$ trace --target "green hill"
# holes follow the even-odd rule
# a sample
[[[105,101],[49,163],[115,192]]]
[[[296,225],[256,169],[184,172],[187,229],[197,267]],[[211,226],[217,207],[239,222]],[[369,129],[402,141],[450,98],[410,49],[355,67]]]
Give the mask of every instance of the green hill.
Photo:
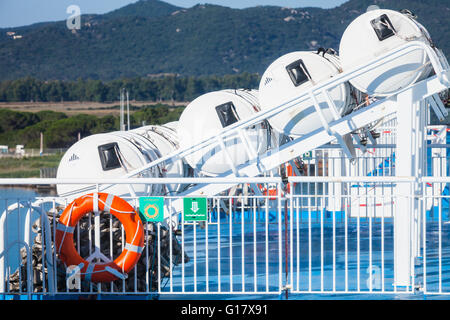
[[[340,38],[347,25],[374,3],[381,7],[398,10],[407,8],[419,15],[419,21],[427,27],[436,43],[448,56],[450,48],[448,16],[450,12],[450,0],[430,0],[426,2],[417,0],[352,0],[334,9],[305,8],[293,9],[270,6],[263,6],[239,10],[213,5],[198,5],[188,9],[183,9],[155,0],[137,2],[107,14],[82,16],[82,29],[75,32],[68,31],[65,21],[39,24],[14,29],[0,29],[0,80],[16,79],[29,76],[40,79],[74,80],[79,78],[109,80],[120,78],[133,78],[165,73],[188,75],[220,75],[246,72],[262,74],[268,65],[279,56],[294,50],[311,50],[320,47],[330,47],[338,49]],[[10,31],[18,32],[23,38],[14,40],[5,34]]]
[[[133,16],[143,17],[147,18],[167,16],[177,11],[178,10],[182,10],[182,8],[160,1],[154,0],[142,0],[135,3],[130,4],[119,9],[113,11],[104,15],[104,17],[111,18]]]

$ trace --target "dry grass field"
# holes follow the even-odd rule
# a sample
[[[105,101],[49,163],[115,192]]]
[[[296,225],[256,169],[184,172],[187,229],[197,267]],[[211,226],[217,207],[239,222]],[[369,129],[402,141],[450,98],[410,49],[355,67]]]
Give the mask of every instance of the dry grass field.
[[[59,154],[36,157],[0,157],[0,178],[40,178],[40,168],[53,167],[57,167],[64,153]]]
[[[69,116],[80,114],[88,114],[98,116],[114,115],[118,116],[120,111],[119,109],[111,109],[111,107],[121,105],[119,101],[108,103],[84,102],[11,102],[0,102],[0,109],[4,108],[16,111],[37,112],[44,110],[48,110],[65,113]],[[141,107],[145,105],[153,105],[159,103],[165,104],[171,106],[184,106],[188,104],[188,102],[181,102],[163,101],[159,102],[149,101],[130,101],[130,105],[137,107]],[[135,112],[131,109],[131,113]]]

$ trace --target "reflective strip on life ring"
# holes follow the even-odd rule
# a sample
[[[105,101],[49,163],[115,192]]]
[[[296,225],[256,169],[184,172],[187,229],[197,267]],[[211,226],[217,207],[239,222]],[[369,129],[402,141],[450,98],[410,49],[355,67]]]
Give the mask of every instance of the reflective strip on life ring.
[[[143,225],[138,215],[132,206],[127,202],[121,198],[110,194],[102,193],[85,195],[73,201],[63,212],[59,220],[56,230],[55,244],[57,253],[62,262],[67,266],[75,265],[76,266],[82,265],[80,272],[81,278],[93,282],[109,282],[119,279],[118,275],[122,274],[124,276],[134,268],[138,261],[144,248],[144,234]],[[123,251],[115,260],[107,263],[91,263],[82,258],[77,251],[74,244],[73,235],[76,225],[82,217],[89,213],[96,210],[108,212],[118,218],[125,230],[126,238],[126,243]],[[98,199],[98,203],[94,205],[94,198]],[[110,272],[115,270],[119,272]]]

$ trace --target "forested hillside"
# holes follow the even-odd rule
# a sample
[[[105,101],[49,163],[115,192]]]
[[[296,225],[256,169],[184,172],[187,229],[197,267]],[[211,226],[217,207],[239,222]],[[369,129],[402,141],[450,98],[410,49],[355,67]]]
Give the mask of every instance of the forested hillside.
[[[67,29],[66,22],[45,23],[13,29],[0,29],[0,81],[29,77],[45,80],[75,80],[79,78],[107,81],[122,78],[148,77],[156,74],[169,73],[185,76],[237,74],[244,72],[261,74],[274,59],[288,52],[296,50],[312,50],[322,46],[338,49],[341,36],[347,25],[366,10],[369,5],[376,4],[383,8],[400,10],[406,8],[417,14],[420,22],[426,26],[436,43],[448,56],[450,49],[449,30],[450,0],[351,0],[334,9],[305,8],[290,9],[272,6],[263,6],[239,10],[213,5],[200,5],[187,9],[179,8],[157,0],[140,1],[104,15],[83,15],[81,30],[72,31]],[[13,36],[6,36],[7,31],[23,37],[14,40]]]
[[[43,111],[36,113],[22,112],[0,109],[0,145],[6,145],[13,147],[18,144],[23,144],[28,148],[39,148],[40,144],[40,133],[44,133],[44,148],[67,148],[77,141],[79,135],[84,137],[94,134],[115,131],[119,130],[119,117],[111,116],[98,117],[90,115],[82,114],[71,117],[67,117],[64,113],[48,111]],[[130,115],[131,128],[141,127],[143,123],[150,124],[164,124],[169,122],[178,120],[184,107],[171,107],[163,105],[156,105],[142,107],[137,111]]]
[[[192,77],[183,77],[169,76],[158,78],[143,78],[123,79],[108,81],[95,80],[91,79],[87,80],[80,79],[73,81],[52,80],[48,81],[38,80],[30,77],[14,80],[7,80],[0,83],[0,102],[16,102],[20,101],[37,102],[86,101],[105,102],[118,101],[121,87],[129,91],[131,100],[146,101],[191,101],[198,96],[206,92],[224,89],[243,88],[258,88],[260,75],[245,73],[237,75]]]

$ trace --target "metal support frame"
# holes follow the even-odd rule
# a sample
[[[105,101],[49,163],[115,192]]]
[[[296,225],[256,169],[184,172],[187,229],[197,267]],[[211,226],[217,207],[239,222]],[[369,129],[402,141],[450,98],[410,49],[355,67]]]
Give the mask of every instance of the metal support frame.
[[[418,220],[420,216],[420,204],[418,199],[425,191],[422,184],[418,183],[419,179],[426,176],[426,152],[427,148],[426,141],[427,134],[426,130],[427,120],[427,101],[433,100],[435,95],[446,88],[432,88],[427,81],[423,81],[397,95],[397,136],[396,159],[396,177],[412,176],[416,178],[416,183],[408,185],[396,184],[395,193],[402,196],[395,203],[394,244],[395,260],[395,285],[408,287],[413,286],[414,272],[414,260],[420,253],[420,230]],[[438,114],[439,110],[435,108],[432,109]]]
[[[412,265],[411,260],[412,253],[411,242],[411,219],[414,208],[409,197],[415,193],[412,184],[397,184],[395,188],[396,194],[401,195],[395,203],[394,224],[394,249],[395,271],[394,276],[396,286],[402,286],[409,287],[411,284],[411,269]],[[417,129],[414,123],[416,115],[420,110],[420,103],[414,102],[412,90],[408,90],[398,96],[397,125],[397,141],[396,176],[415,176],[417,173],[414,166],[414,158],[418,156],[418,150],[414,149],[417,138],[417,133],[412,130]]]
[[[378,67],[416,50],[423,50],[429,58],[436,75],[421,82],[423,93],[416,91],[417,84],[412,86],[408,89],[414,90],[414,94],[421,95],[427,98],[450,87],[448,63],[442,53],[433,49],[422,42],[412,41],[365,64],[337,75],[329,80],[314,86],[310,90],[287,102],[259,112],[247,119],[242,120],[224,128],[222,132],[214,137],[210,137],[195,145],[175,151],[125,175],[123,178],[132,178],[165,162],[175,162],[194,152],[219,147],[224,150],[223,142],[232,137],[238,137],[246,145],[246,140],[242,135],[244,130],[260,123],[280,113],[307,101],[314,105],[321,119],[323,127],[307,135],[293,140],[277,149],[272,149],[254,159],[250,159],[247,163],[236,167],[230,163],[230,170],[217,177],[229,178],[234,176],[247,177],[255,177],[273,169],[305,153],[331,141],[337,138],[348,157],[354,157],[354,150],[343,137],[358,129],[362,128],[396,111],[397,101],[396,95],[382,99],[342,118],[337,113],[336,108],[326,92],[331,89]],[[221,186],[216,185],[206,186],[196,186],[186,191],[180,195],[215,195],[233,186],[228,184]],[[316,99],[318,94],[324,94],[328,106],[334,115],[334,120],[329,123],[325,120]],[[169,210],[170,214],[179,213],[181,207],[179,203],[174,203],[174,207]],[[247,150],[248,155],[252,158],[252,150]]]

